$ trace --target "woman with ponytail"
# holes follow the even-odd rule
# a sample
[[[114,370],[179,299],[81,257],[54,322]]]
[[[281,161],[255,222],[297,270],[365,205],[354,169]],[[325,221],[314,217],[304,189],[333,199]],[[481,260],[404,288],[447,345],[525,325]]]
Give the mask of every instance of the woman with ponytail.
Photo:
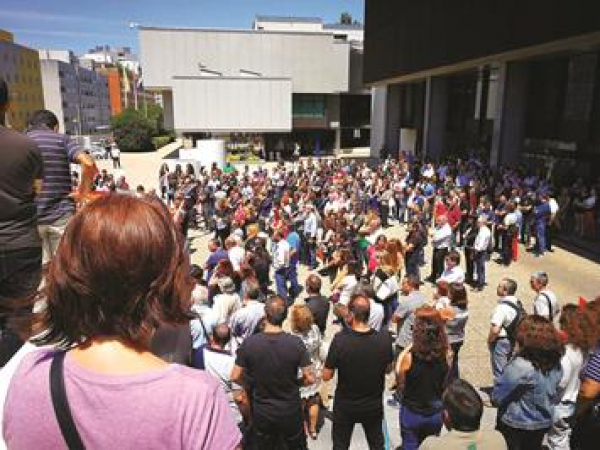
[[[413,344],[405,349],[398,359],[396,370],[399,389],[404,392],[400,414],[400,422],[403,450],[416,450],[427,436],[440,434],[442,424],[442,395],[448,378],[449,366],[447,359],[448,355],[448,343],[444,322],[438,310],[431,307],[422,307],[416,311],[413,333]]]

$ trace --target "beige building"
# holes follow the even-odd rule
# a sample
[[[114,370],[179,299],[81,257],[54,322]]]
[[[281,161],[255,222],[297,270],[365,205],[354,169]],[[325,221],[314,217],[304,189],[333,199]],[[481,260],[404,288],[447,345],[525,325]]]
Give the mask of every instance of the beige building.
[[[0,77],[8,82],[11,103],[9,112],[7,116],[9,126],[18,130],[23,130],[31,113],[44,107],[44,101],[40,70],[40,63],[37,51],[15,43],[12,33],[0,29]]]

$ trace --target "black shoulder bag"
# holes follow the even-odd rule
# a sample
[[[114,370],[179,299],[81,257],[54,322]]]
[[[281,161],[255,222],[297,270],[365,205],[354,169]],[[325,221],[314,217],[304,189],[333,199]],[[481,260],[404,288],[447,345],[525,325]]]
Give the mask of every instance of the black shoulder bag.
[[[50,386],[52,402],[55,414],[60,427],[61,432],[69,450],[83,450],[85,449],[73,419],[67,397],[64,380],[64,359],[67,353],[62,351],[55,354],[52,361],[50,371]]]

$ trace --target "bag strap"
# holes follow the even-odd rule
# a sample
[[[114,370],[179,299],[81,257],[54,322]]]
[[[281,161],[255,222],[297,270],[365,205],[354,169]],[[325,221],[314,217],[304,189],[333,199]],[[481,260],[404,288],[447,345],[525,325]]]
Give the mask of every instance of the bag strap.
[[[67,397],[64,380],[64,360],[66,355],[66,351],[60,351],[54,355],[51,365],[50,372],[50,388],[53,407],[62,435],[70,450],[83,450],[85,449],[73,419]]]
[[[548,305],[549,313],[549,320],[553,322],[554,316],[552,304],[552,303],[549,296],[546,293],[540,292],[540,295],[544,296],[546,299]]]

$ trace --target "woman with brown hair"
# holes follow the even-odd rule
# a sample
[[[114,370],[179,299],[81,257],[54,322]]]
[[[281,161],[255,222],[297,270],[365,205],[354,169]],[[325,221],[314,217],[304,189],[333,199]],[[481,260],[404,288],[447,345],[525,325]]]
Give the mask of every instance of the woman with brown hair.
[[[449,369],[447,360],[448,352],[448,345],[444,323],[439,312],[434,308],[426,306],[416,310],[413,334],[413,344],[406,348],[399,357],[396,366],[396,372],[398,380],[398,389],[403,392],[402,405],[400,412],[400,422],[403,450],[416,450],[425,438],[431,435],[438,435],[442,426],[441,410],[442,406],[442,396],[448,376]]]
[[[404,261],[405,255],[404,246],[400,240],[396,238],[388,239],[387,250],[390,255],[390,264],[394,268],[397,278],[401,279],[404,268]]]
[[[371,282],[376,294],[376,301],[383,305],[384,311],[384,317],[383,324],[387,325],[397,307],[398,300],[397,300],[400,289],[398,281],[396,268],[394,266],[394,256],[388,251],[378,252],[378,265],[372,277]]]
[[[320,399],[318,394],[321,382],[321,373],[323,364],[321,348],[323,344],[320,332],[318,328],[315,324],[311,310],[305,305],[294,305],[291,310],[290,316],[291,328],[292,334],[298,336],[304,344],[307,350],[311,360],[312,366],[315,371],[315,383],[308,386],[304,386],[300,388],[300,394],[302,401],[302,408],[305,424],[308,429],[308,433],[313,440],[317,439],[317,425]]]
[[[565,344],[565,353],[561,360],[562,376],[559,386],[561,395],[554,401],[553,422],[547,437],[547,443],[550,450],[570,449],[571,424],[569,419],[574,415],[577,397],[581,383],[579,375],[582,371],[583,366],[589,352],[596,345],[596,336],[594,324],[588,314],[581,310],[575,304],[568,304],[563,307],[559,320],[560,328]]]
[[[183,250],[183,243],[165,207],[155,200],[130,196],[112,195],[88,205],[69,222],[56,255],[50,263],[39,297],[45,301],[45,308],[32,318],[36,329],[45,330],[35,339],[35,343],[60,346],[60,350],[45,348],[26,356],[17,369],[7,394],[3,427],[8,448],[137,448],[151,442],[156,448],[231,449],[238,447],[241,437],[218,383],[205,373],[175,364],[167,364],[150,352],[150,342],[159,324],[185,324],[189,322],[190,298],[193,283],[189,273],[189,260]]]
[[[553,401],[557,396],[559,383],[561,379],[561,358],[564,352],[564,347],[554,326],[544,317],[534,315],[524,318],[517,330],[516,339],[515,356],[506,366],[500,376],[496,380],[491,399],[498,407],[497,428],[506,439],[509,450],[541,450],[544,436],[552,425]]]

